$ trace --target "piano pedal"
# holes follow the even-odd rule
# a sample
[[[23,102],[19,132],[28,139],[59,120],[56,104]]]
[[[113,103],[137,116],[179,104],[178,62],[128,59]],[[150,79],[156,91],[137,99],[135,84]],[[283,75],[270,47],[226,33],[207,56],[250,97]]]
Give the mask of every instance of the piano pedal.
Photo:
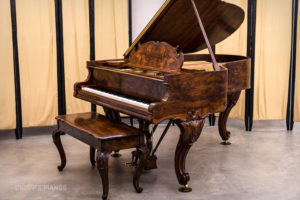
[[[229,140],[225,140],[219,144],[226,145],[231,145],[231,142],[227,141]]]
[[[125,162],[126,166],[132,167],[136,167],[138,162],[138,155],[137,151],[132,151],[132,158],[131,162],[126,162],[126,164]]]
[[[118,152],[120,151],[114,151],[114,153],[110,155],[112,156],[110,157],[115,157],[115,158],[123,156]]]

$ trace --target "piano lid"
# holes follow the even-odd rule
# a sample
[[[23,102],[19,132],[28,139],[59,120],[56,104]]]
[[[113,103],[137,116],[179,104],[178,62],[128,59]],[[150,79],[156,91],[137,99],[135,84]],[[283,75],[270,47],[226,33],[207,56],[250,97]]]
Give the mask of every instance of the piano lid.
[[[207,48],[206,44],[201,31],[194,11],[190,0],[167,0],[144,29],[125,53],[124,56],[127,57],[133,48],[139,43],[144,43],[148,41],[163,41],[175,46],[179,46],[181,51],[185,53],[190,53],[202,50]],[[210,42],[212,46],[222,41],[238,29],[244,20],[244,11],[239,7],[235,5],[227,3],[221,0],[195,0],[199,13]]]

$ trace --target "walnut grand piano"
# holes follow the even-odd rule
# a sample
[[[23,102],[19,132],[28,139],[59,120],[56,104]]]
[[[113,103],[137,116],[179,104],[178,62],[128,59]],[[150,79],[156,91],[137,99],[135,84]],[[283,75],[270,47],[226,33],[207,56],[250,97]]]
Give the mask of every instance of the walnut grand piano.
[[[149,131],[149,124],[157,124],[167,119],[173,120],[178,126],[181,132],[175,153],[175,171],[179,182],[182,186],[179,191],[187,192],[192,190],[187,185],[190,178],[185,169],[185,160],[190,148],[200,135],[204,124],[204,120],[209,114],[221,112],[220,123],[220,133],[223,139],[227,140],[229,135],[226,129],[226,121],[231,108],[238,98],[240,91],[249,87],[249,58],[240,56],[214,55],[210,47],[223,40],[239,28],[244,19],[244,13],[242,9],[234,5],[218,0],[167,0],[161,8],[126,52],[123,59],[115,60],[89,61],[87,65],[89,74],[86,80],[75,84],[74,89],[74,96],[104,107],[108,110],[124,113],[139,119],[141,128],[146,132],[148,148],[152,149],[151,135]],[[211,66],[211,70],[196,70],[188,67],[189,63],[198,65],[205,63]],[[210,55],[190,54],[206,48],[209,48]]]

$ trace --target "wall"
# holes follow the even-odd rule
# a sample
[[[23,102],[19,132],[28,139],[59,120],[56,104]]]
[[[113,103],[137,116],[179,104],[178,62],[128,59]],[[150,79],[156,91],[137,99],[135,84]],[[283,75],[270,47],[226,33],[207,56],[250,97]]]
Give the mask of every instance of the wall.
[[[132,0],[132,37],[133,41],[139,34],[151,19],[163,4],[166,1],[164,0],[150,0],[152,1],[146,0]]]

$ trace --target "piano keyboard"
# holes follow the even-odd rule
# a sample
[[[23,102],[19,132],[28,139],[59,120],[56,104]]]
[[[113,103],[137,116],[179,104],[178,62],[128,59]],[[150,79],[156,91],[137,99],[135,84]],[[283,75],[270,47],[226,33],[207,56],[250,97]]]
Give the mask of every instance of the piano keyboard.
[[[131,99],[126,97],[126,98],[121,96],[106,92],[107,91],[102,91],[98,89],[96,89],[89,87],[82,87],[82,90],[101,96],[115,100],[130,104],[130,105],[134,105],[148,110],[149,104],[141,102],[142,101],[138,101],[135,99]]]

